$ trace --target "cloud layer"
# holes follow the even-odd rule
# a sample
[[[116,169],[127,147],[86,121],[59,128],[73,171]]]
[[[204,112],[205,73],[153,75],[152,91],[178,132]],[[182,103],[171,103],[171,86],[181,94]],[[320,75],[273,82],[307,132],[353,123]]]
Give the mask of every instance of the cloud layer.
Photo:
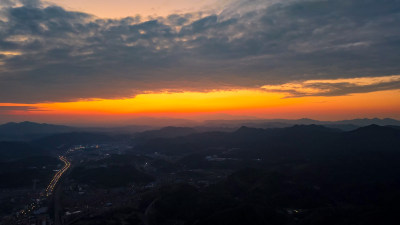
[[[295,82],[278,85],[266,85],[261,88],[270,92],[280,92],[288,94],[287,97],[321,96],[337,96],[346,95],[352,93],[364,93],[371,92],[388,90],[399,89],[400,85],[400,75],[396,75],[392,76],[375,77],[361,78],[338,79],[330,80],[310,80],[299,82]]]
[[[234,2],[217,14],[196,13],[156,18],[149,20],[137,17],[114,20],[98,18],[84,13],[67,11],[59,6],[44,6],[41,1],[13,1],[1,0],[0,21],[0,102],[26,102],[67,101],[82,98],[111,98],[130,97],[138,93],[163,90],[189,90],[204,91],[212,89],[247,88],[257,88],[267,85],[278,85],[295,81],[384,76],[400,73],[400,0],[338,0],[334,1],[312,0],[285,0],[281,1],[241,0]],[[356,86],[341,92],[327,92],[333,95],[340,95],[358,91]],[[386,84],[386,89],[400,89],[399,81]],[[375,87],[368,87],[363,92],[373,91]]]

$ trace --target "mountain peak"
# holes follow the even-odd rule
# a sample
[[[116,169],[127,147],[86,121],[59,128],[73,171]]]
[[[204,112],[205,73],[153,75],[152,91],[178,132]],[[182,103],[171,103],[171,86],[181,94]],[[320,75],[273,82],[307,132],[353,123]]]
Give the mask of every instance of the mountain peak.
[[[38,137],[38,135],[45,135],[49,134],[58,133],[70,132],[77,129],[70,127],[66,126],[49,124],[43,123],[37,123],[29,121],[19,122],[21,123],[12,122],[0,125],[0,137],[5,140],[18,140],[26,138]]]
[[[367,126],[359,128],[355,130],[350,132],[351,133],[361,135],[374,135],[379,133],[381,135],[396,135],[400,133],[399,130],[396,129],[391,127],[385,126],[381,126],[376,124],[372,124]]]

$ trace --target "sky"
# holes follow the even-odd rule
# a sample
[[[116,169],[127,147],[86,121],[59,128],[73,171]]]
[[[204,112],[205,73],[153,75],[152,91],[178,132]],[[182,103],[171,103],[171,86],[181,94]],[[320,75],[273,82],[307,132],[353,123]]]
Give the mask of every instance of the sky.
[[[138,118],[146,117],[194,119],[275,118],[299,119],[304,117],[323,120],[335,120],[371,117],[400,119],[400,22],[400,0],[338,0],[334,1],[316,0],[149,0],[145,1],[123,0],[48,0],[0,0],[0,123],[29,120],[33,121],[69,124],[123,124]]]
[[[133,17],[137,15],[147,18],[148,17],[157,17],[161,16],[165,17],[174,14],[180,14],[202,12],[204,13],[217,12],[222,9],[224,5],[228,4],[231,0],[149,0],[145,1],[137,0],[112,0],[114,1],[106,0],[47,0],[48,4],[54,4],[62,7],[68,10],[84,12],[102,18],[113,18],[115,19],[127,17]]]

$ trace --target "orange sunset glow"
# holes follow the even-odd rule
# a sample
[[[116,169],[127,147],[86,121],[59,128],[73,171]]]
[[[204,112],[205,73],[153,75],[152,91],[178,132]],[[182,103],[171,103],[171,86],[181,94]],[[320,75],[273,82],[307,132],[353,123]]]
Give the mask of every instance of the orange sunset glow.
[[[133,98],[119,99],[94,99],[71,102],[63,102],[28,104],[1,104],[0,106],[22,106],[31,107],[31,110],[12,110],[9,114],[28,117],[43,116],[63,117],[74,116],[87,116],[91,115],[95,117],[120,116],[146,116],[144,115],[193,118],[216,113],[226,113],[232,115],[248,115],[263,118],[277,117],[283,115],[288,118],[294,118],[310,116],[319,119],[343,119],[350,115],[354,117],[365,115],[383,115],[388,117],[399,118],[400,112],[400,90],[384,91],[354,94],[343,96],[324,97],[320,96],[299,97],[285,98],[285,94],[268,92],[259,90],[232,90],[230,91],[216,91],[204,93],[196,92],[164,93],[156,93],[140,94]]]
[[[286,1],[279,4],[273,1],[212,0],[196,1],[176,0],[168,1],[160,0],[138,1],[117,0],[112,2],[100,0],[72,1],[51,0],[22,1],[4,1],[0,6],[0,26],[5,30],[0,45],[0,122],[35,120],[41,122],[64,123],[78,125],[82,123],[97,125],[117,123],[123,125],[144,117],[155,118],[170,118],[199,121],[217,119],[291,119],[308,118],[324,120],[340,120],[360,118],[400,118],[400,73],[398,47],[389,40],[396,40],[397,31],[390,22],[391,14],[376,14],[381,24],[370,23],[362,18],[355,18],[348,8],[361,8],[357,4],[311,2],[314,7],[298,7],[296,2]],[[335,7],[347,23],[344,27],[323,10]],[[386,33],[385,37],[373,34]],[[364,21],[365,25],[359,25],[359,21]],[[325,8],[319,4],[328,4]]]

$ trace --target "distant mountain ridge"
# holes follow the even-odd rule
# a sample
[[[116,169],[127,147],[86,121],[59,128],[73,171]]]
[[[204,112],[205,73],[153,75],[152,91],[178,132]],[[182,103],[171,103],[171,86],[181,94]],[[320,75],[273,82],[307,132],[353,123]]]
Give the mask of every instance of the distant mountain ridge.
[[[70,131],[74,129],[74,128],[62,125],[58,125],[43,123],[38,123],[27,121],[26,121],[18,123],[12,122],[0,125],[0,132],[5,132],[12,133],[24,131],[22,132],[36,133],[56,132],[55,131],[61,132]]]
[[[278,128],[289,127],[295,125],[310,125],[314,124],[317,125],[321,125],[332,128],[335,128],[348,131],[356,129],[360,127],[366,126],[374,124],[382,126],[400,126],[400,121],[395,119],[387,118],[382,119],[376,118],[368,119],[370,118],[356,119],[349,120],[331,121],[322,121],[305,118],[295,120],[285,119],[271,119],[249,120],[209,120],[204,122],[204,125],[209,126],[219,126],[238,127],[245,126],[263,128]]]
[[[136,133],[142,131],[142,133],[138,135],[144,137],[147,136],[170,137],[179,136],[204,131],[219,131],[223,130],[227,131],[231,130],[235,130],[243,126],[258,128],[281,128],[290,127],[296,125],[321,125],[330,128],[339,129],[345,131],[349,131],[354,130],[360,127],[368,126],[374,124],[382,126],[387,126],[400,127],[400,121],[395,119],[387,118],[381,119],[377,118],[367,119],[369,118],[337,121],[322,121],[305,118],[294,120],[285,119],[233,120],[207,120],[199,125],[183,127],[166,127],[158,129],[154,127],[155,130],[151,130],[150,127],[139,126],[127,124],[127,127],[101,128],[103,127],[81,128],[68,126],[43,123],[38,123],[27,121],[18,123],[12,122],[0,125],[0,141],[21,141],[32,140],[44,137],[49,135],[76,132],[99,132]]]
[[[42,137],[51,134],[71,132],[76,131],[78,128],[71,127],[62,125],[58,125],[43,123],[37,123],[26,121],[18,123],[12,122],[0,125],[0,140],[27,140]]]
[[[352,124],[360,126],[366,126],[374,124],[378,125],[383,126],[393,125],[398,126],[400,125],[400,121],[398,120],[393,119],[389,118],[379,119],[380,118],[367,119],[369,118],[366,118],[362,119],[345,120],[333,122],[330,123]]]
[[[233,132],[215,132],[195,133],[184,137],[168,138],[160,138],[155,141],[152,140],[134,147],[139,151],[150,153],[156,152],[168,155],[176,155],[190,153],[198,153],[208,151],[207,149],[245,149],[242,153],[249,155],[255,152],[254,156],[263,156],[267,158],[277,154],[283,154],[285,150],[294,156],[299,153],[296,149],[302,149],[306,151],[312,151],[319,154],[323,152],[338,152],[346,149],[362,151],[364,149],[398,149],[393,146],[400,146],[400,130],[389,126],[370,125],[351,131],[343,131],[339,129],[331,128],[320,125],[295,125],[287,128],[270,128],[266,129],[258,128],[253,128],[244,126]],[[273,155],[262,155],[265,153],[270,153]],[[324,151],[319,150],[324,148]]]

